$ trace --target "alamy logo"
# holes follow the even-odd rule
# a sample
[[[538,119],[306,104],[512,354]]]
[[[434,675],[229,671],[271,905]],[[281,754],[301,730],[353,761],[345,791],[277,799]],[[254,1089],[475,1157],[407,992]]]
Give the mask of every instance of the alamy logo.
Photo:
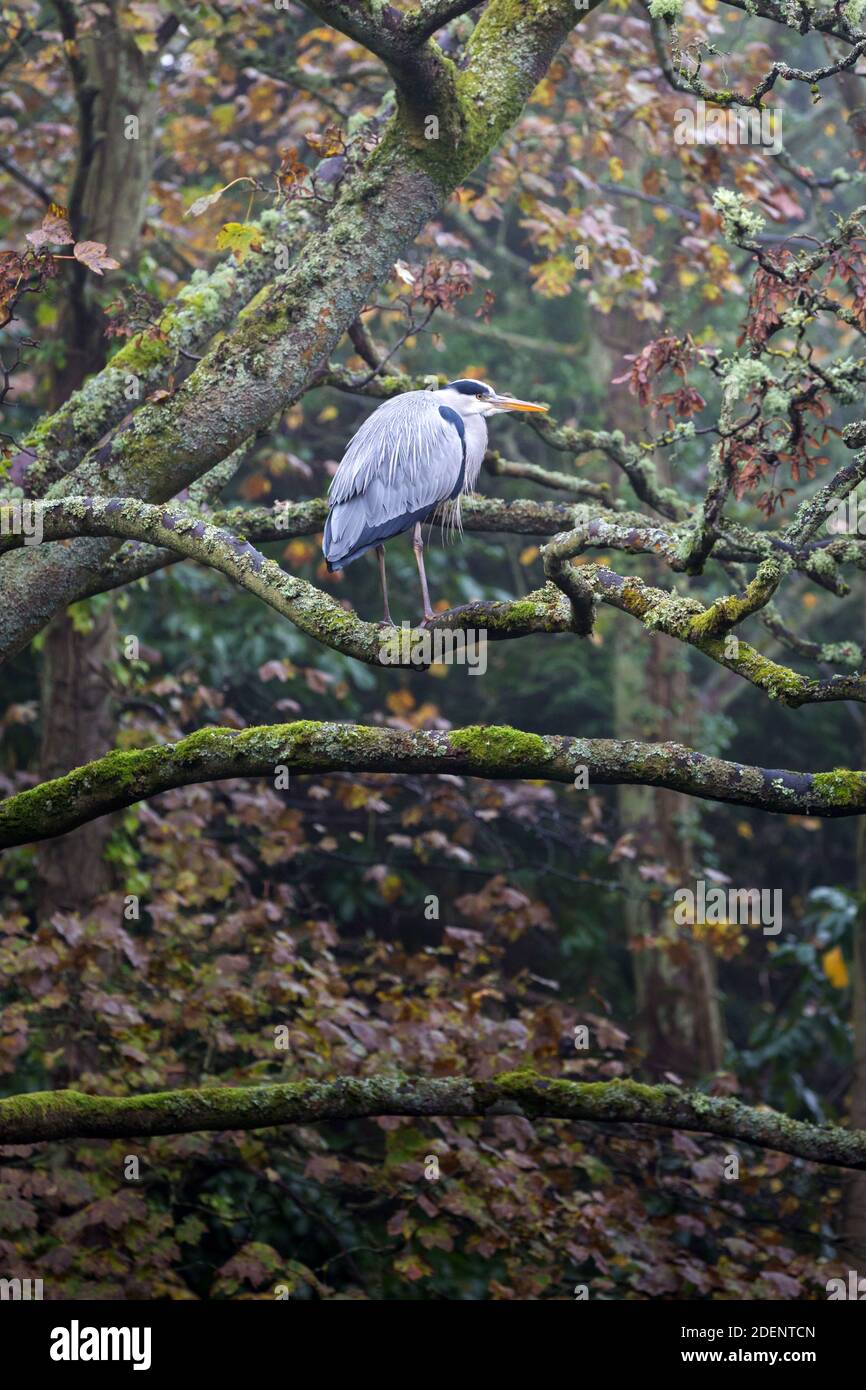
[[[409,622],[403,622],[400,630],[394,629],[384,636],[379,651],[379,662],[384,665],[408,665],[455,664],[468,666],[470,675],[483,675],[487,668],[487,630],[435,628],[431,631],[413,630]]]
[[[674,894],[674,920],[677,925],[712,924],[732,923],[743,925],[762,924],[764,935],[777,935],[782,929],[782,889],[726,889],[716,886],[707,887],[705,880],[697,880],[694,891],[690,888],[678,888]]]
[[[851,1300],[866,1301],[866,1278],[859,1277],[855,1271],[848,1270],[847,1284],[841,1277],[829,1279],[825,1286],[829,1300]]]
[[[43,1283],[41,1279],[0,1278],[0,1301],[5,1300],[21,1301],[34,1300],[43,1300]]]
[[[151,1364],[151,1328],[146,1328],[80,1326],[78,1320],[72,1320],[70,1327],[55,1327],[51,1333],[50,1358],[55,1361],[132,1361],[134,1371],[150,1369]]]
[[[24,545],[39,544],[43,538],[43,520],[41,502],[24,499],[0,504],[0,537],[10,535],[24,535]]]
[[[699,98],[694,108],[679,108],[674,112],[677,123],[674,132],[674,142],[680,145],[750,145],[763,147],[768,154],[777,155],[782,151],[782,112],[777,109],[737,109],[707,108],[707,103]]]

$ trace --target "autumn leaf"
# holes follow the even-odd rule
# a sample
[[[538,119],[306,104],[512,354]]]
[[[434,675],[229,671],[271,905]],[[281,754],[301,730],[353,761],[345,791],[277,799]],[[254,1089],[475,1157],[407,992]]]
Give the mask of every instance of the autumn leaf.
[[[257,472],[245,479],[239,489],[243,497],[248,500],[256,500],[270,494],[272,487],[270,480],[261,473]]]
[[[411,692],[405,689],[388,692],[385,702],[388,708],[393,714],[403,717],[415,708],[415,699]]]
[[[276,177],[280,188],[284,192],[289,192],[297,184],[301,182],[308,172],[308,166],[299,160],[296,147],[291,147],[281,152],[281,165]]]
[[[310,561],[315,553],[314,548],[309,542],[301,539],[295,539],[288,544],[283,553],[283,557],[291,569],[297,570]]]
[[[340,129],[333,125],[329,125],[321,136],[316,136],[308,132],[305,137],[307,144],[322,158],[328,158],[336,156],[342,153],[345,147]]]
[[[571,260],[564,256],[557,256],[530,267],[530,273],[535,281],[535,286],[540,295],[546,298],[563,297],[570,294],[574,277],[574,267]]]
[[[98,275],[103,275],[104,271],[120,268],[120,263],[115,259],[107,254],[107,247],[101,243],[90,241],[76,242],[73,248],[73,254],[76,259]]]
[[[240,176],[227,184],[208,194],[203,195],[194,201],[188,209],[183,214],[185,218],[199,216],[218,201],[225,192],[240,183],[248,183],[258,187],[254,179],[245,176]]]
[[[840,947],[836,946],[823,954],[822,959],[822,965],[825,974],[835,989],[844,989],[848,986],[849,980],[848,970]]]
[[[238,261],[242,262],[251,250],[257,251],[261,249],[261,232],[254,224],[246,223],[230,222],[223,225],[217,234],[216,241],[217,248],[221,250],[230,250]]]
[[[211,118],[222,135],[228,134],[232,129],[236,115],[236,109],[233,102],[219,103],[211,109]]]
[[[26,234],[26,240],[37,249],[47,244],[60,245],[67,245],[75,240],[69,223],[67,209],[51,202],[48,212],[44,215],[40,228],[35,231]]]
[[[386,902],[390,905],[397,901],[403,892],[403,883],[400,877],[394,874],[390,874],[385,876],[379,886],[381,895]]]
[[[184,213],[185,218],[199,216],[218,201],[225,189],[221,188],[214,192],[200,197],[194,201]]]
[[[395,1260],[393,1266],[396,1272],[402,1275],[410,1281],[414,1282],[433,1273],[431,1266],[418,1256],[409,1252]]]

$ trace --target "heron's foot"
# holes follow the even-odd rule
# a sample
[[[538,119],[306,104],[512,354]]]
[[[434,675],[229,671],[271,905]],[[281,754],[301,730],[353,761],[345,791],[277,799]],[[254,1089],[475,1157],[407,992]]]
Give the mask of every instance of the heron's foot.
[[[397,626],[392,618],[389,616],[379,620],[376,624],[376,626],[381,629],[396,629]]]

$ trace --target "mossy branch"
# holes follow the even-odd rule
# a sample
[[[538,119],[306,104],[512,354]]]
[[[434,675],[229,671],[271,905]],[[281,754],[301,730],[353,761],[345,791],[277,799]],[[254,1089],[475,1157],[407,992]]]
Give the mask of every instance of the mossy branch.
[[[848,700],[866,704],[866,681],[858,675],[838,674],[825,679],[810,678],[764,656],[742,638],[728,636],[732,627],[762,606],[776,589],[768,575],[774,571],[770,563],[740,596],[727,596],[706,609],[697,599],[655,588],[634,577],[625,577],[603,566],[587,565],[577,571],[587,589],[604,602],[638,619],[650,631],[659,631],[695,647],[713,661],[748,681],[773,699],[789,707]]]
[[[482,628],[489,640],[506,640],[531,634],[570,631],[585,637],[592,632],[597,599],[634,616],[646,626],[694,646],[704,654],[788,706],[847,699],[866,703],[866,682],[858,675],[837,675],[824,680],[806,677],[765,657],[744,641],[725,642],[730,629],[768,604],[789,564],[766,559],[741,594],[723,597],[706,608],[697,599],[668,592],[598,565],[575,566],[570,559],[587,545],[590,531],[599,527],[595,521],[558,536],[544,549],[547,586],[512,602],[474,602],[439,615],[427,627],[455,629]],[[44,543],[76,537],[115,537],[145,542],[156,556],[168,551],[212,567],[258,597],[308,635],[336,650],[371,665],[418,666],[421,660],[392,656],[379,623],[365,622],[314,585],[287,572],[255,548],[249,540],[180,507],[159,507],[123,498],[84,497],[37,502]],[[0,504],[0,554],[26,545],[24,533],[8,531]],[[322,504],[295,504],[306,532],[318,528]],[[265,513],[276,534],[284,513]],[[244,519],[243,508],[223,515]]]
[[[592,499],[607,507],[612,506],[610,485],[606,483],[595,483],[576,474],[571,475],[546,469],[537,465],[521,461],[509,461],[502,459],[498,452],[490,451],[485,456],[484,465],[492,475],[529,480],[545,487],[568,492],[577,497]]]
[[[571,784],[584,769],[590,785],[636,784],[663,787],[708,800],[744,805],[778,813],[841,817],[866,813],[866,772],[805,773],[749,766],[709,756],[673,742],[655,744],[527,733],[507,726],[475,726],[447,731],[407,731],[348,724],[300,721],[288,724],[243,729],[205,728],[177,742],[142,749],[114,751],[61,777],[14,794],[0,802],[0,849],[51,838],[99,817],[175,787],[240,777],[273,776],[277,768],[286,767],[299,774],[342,771],[403,773],[422,772],[460,774],[499,780],[539,779]]]
[[[559,1119],[577,1122],[635,1125],[708,1134],[844,1169],[866,1170],[866,1132],[793,1120],[777,1112],[744,1104],[737,1100],[683,1091],[671,1085],[647,1086],[626,1079],[591,1083],[551,1078],[526,1069],[478,1081],[462,1077],[431,1078],[390,1075],[300,1081],[270,1085],[184,1089],[125,1097],[106,1097],[69,1090],[29,1093],[0,1100],[0,1146],[63,1140],[152,1136],[221,1130],[252,1130],[277,1126],[390,1116],[465,1117],[522,1116],[530,1120]]]
[[[478,0],[456,0],[427,7],[423,13],[404,15],[393,6],[383,6],[364,0],[305,0],[306,6],[332,26],[361,44],[384,62],[394,83],[401,115],[407,126],[416,126],[422,139],[424,119],[432,114],[459,130],[459,104],[456,98],[456,69],[436,44],[430,41],[436,30],[452,19],[472,9]]]
[[[156,387],[160,387],[193,356],[198,356],[210,340],[233,323],[239,311],[278,273],[278,256],[293,250],[310,224],[306,207],[297,201],[283,213],[267,213],[260,222],[261,242],[259,249],[251,250],[241,265],[232,254],[210,271],[195,270],[189,283],[182,287],[154,325],[135,334],[119,350],[103,370],[95,374],[54,412],[42,418],[23,440],[22,461],[27,466],[23,486],[28,496],[42,496],[50,485],[68,475],[94,445]],[[134,383],[136,395],[129,398]]]
[[[155,555],[168,551],[211,567],[256,596],[311,637],[339,652],[372,665],[423,667],[420,658],[393,656],[388,630],[373,622],[366,622],[311,583],[288,573],[258,551],[249,541],[181,507],[160,507],[124,498],[83,497],[36,502],[44,543],[83,536],[134,539],[145,543]],[[564,631],[570,627],[568,611],[557,591],[551,586],[514,602],[479,603],[448,612],[427,624],[427,628],[463,629],[484,622],[489,640],[501,640],[539,632]],[[4,522],[4,504],[0,504],[0,554],[25,547],[25,534],[8,532]],[[306,529],[318,527],[322,504],[298,504],[304,511]],[[279,511],[271,520],[278,526],[282,516]]]
[[[866,703],[866,681],[860,675],[840,674],[822,680],[806,676],[765,656],[741,638],[729,639],[732,629],[767,606],[793,561],[772,558],[762,561],[756,574],[740,594],[726,596],[705,607],[697,598],[651,586],[635,576],[624,576],[607,567],[594,564],[576,565],[572,562],[590,544],[600,544],[600,537],[618,535],[623,549],[652,549],[669,556],[674,544],[671,535],[655,527],[656,542],[649,546],[650,532],[599,517],[588,523],[585,516],[574,530],[554,538],[543,550],[546,575],[571,599],[576,612],[584,613],[585,622],[575,621],[575,629],[585,636],[592,619],[592,603],[597,599],[639,620],[649,631],[659,631],[692,647],[789,707],[846,700]]]
[[[582,537],[578,551],[570,550],[571,556],[585,549],[615,550],[628,554],[655,554],[676,569],[685,532],[685,524],[662,521],[634,511],[611,510],[605,496],[596,503],[539,501],[523,498],[507,500],[475,494],[464,497],[460,510],[464,532],[501,533],[556,537],[579,531]],[[750,535],[743,528],[718,543],[714,557],[725,563],[742,562],[762,563],[765,558],[781,558],[839,596],[848,592],[848,586],[832,579],[837,563],[866,568],[866,545],[863,538],[837,539],[793,554],[782,548],[776,551],[767,533]],[[328,510],[324,498],[278,503],[273,506],[238,506],[222,508],[206,517],[213,524],[233,531],[258,544],[317,534],[323,529]],[[83,596],[87,596],[131,582],[181,558],[175,553],[141,547],[119,551],[110,557]]]
[[[571,508],[565,503],[539,502],[522,499],[507,501],[501,499],[472,496],[463,499],[461,511],[463,530],[469,532],[506,533],[540,536],[556,534],[571,525]],[[232,507],[219,510],[206,518],[213,525],[234,531],[256,544],[313,535],[322,531],[327,514],[327,503],[323,498],[308,501],[279,503],[274,507]],[[87,597],[126,585],[186,558],[176,551],[141,543],[132,543],[115,552],[108,560],[83,596]]]

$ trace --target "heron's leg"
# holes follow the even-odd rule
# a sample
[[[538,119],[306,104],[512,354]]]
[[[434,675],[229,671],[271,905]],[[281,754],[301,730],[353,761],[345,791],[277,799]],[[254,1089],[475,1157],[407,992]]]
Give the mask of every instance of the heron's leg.
[[[423,542],[420,522],[417,522],[414,529],[412,544],[420,579],[425,620],[430,620],[435,616],[431,606],[430,598],[423,559]]]
[[[377,560],[382,591],[384,614],[384,622],[393,627],[393,621],[391,617],[389,609],[387,584],[385,562],[385,547],[379,543],[376,547]]]

